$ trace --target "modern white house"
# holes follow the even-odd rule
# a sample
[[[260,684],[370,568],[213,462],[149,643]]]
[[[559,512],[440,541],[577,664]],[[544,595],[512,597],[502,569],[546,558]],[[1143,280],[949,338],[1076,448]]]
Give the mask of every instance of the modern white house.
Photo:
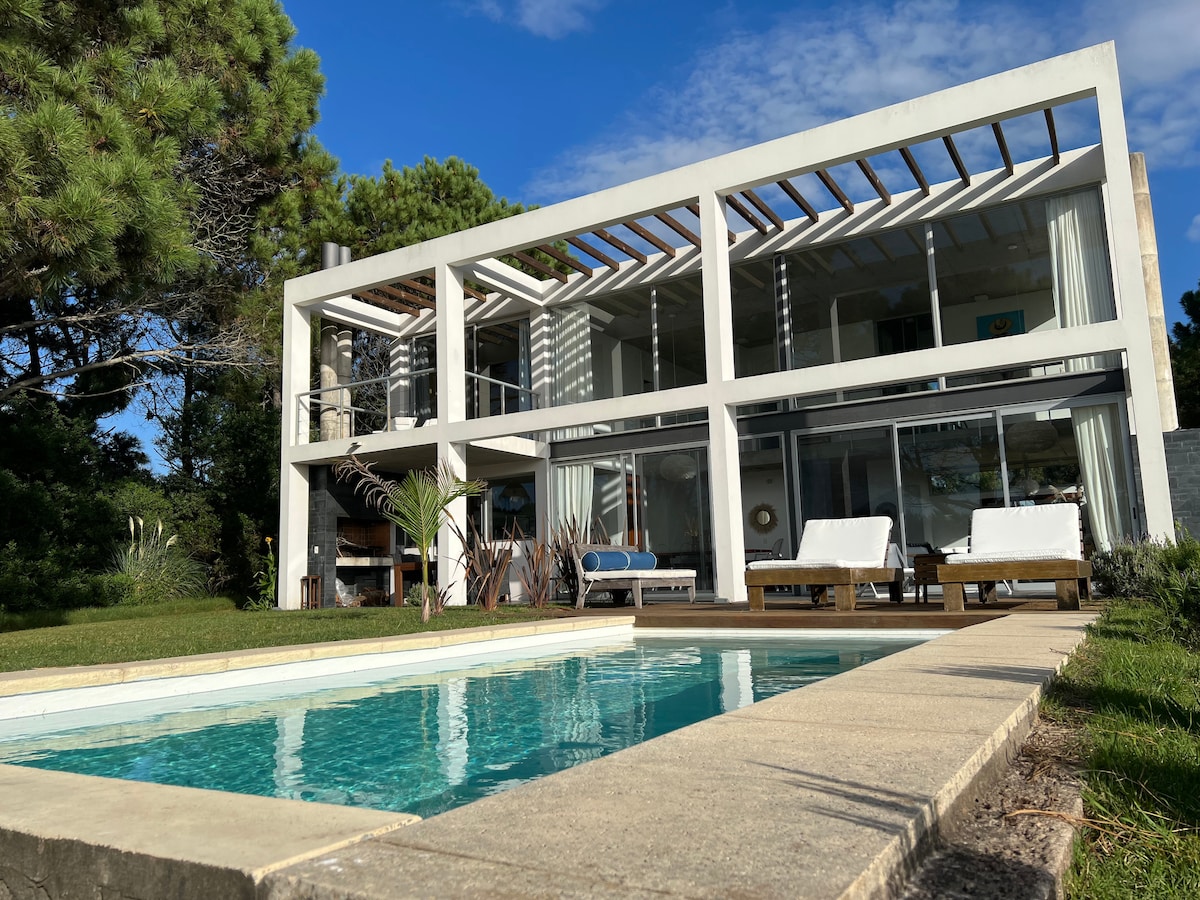
[[[451,514],[501,539],[515,517],[527,532],[572,519],[615,541],[655,552],[661,564],[697,569],[699,590],[722,602],[745,602],[744,564],[759,555],[794,552],[806,520],[888,513],[901,546],[962,547],[974,508],[1069,501],[1082,503],[1087,543],[1101,548],[1126,535],[1173,533],[1163,433],[1176,427],[1162,310],[1153,253],[1145,175],[1127,145],[1114,47],[1106,43],[534,211],[291,280],[285,289],[279,605],[297,608],[305,576],[322,575],[323,603],[333,602],[336,581],[392,591],[403,547],[330,476],[328,466],[352,452],[386,475],[447,461],[459,475],[489,481],[482,502],[458,501]],[[466,602],[458,539],[445,528],[438,543],[438,579],[454,602]]]

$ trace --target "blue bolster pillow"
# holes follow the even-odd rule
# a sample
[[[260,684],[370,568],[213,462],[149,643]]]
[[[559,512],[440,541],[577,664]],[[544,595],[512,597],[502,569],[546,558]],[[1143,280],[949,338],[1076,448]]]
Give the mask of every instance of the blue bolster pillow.
[[[604,571],[644,570],[655,569],[657,560],[652,552],[630,552],[616,550],[612,551],[587,551],[581,558],[582,566],[585,572]]]
[[[629,553],[619,551],[588,551],[581,558],[581,563],[584,570],[589,572],[598,571],[619,571],[629,568]]]
[[[629,552],[627,554],[629,561],[628,568],[634,570],[651,570],[656,568],[657,558],[652,552]]]

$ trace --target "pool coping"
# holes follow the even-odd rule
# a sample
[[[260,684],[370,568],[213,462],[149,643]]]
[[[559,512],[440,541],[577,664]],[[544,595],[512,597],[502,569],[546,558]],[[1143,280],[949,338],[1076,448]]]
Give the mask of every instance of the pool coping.
[[[424,821],[391,813],[202,791],[0,766],[5,803],[0,810],[0,881],[18,897],[30,881],[44,885],[51,895],[101,887],[133,896],[165,896],[186,880],[186,896],[302,898],[425,896],[623,896],[890,897],[962,798],[1016,752],[1032,725],[1043,688],[1082,638],[1090,614],[1066,613],[1054,616],[1017,614],[963,629],[833,678],[681,730]],[[580,619],[501,626],[499,630],[551,624],[577,631]]]

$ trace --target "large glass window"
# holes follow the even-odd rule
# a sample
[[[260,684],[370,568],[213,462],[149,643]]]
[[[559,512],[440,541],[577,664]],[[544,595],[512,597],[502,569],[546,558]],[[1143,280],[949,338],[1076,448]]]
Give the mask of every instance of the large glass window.
[[[957,344],[1110,320],[1115,313],[1100,200],[1095,188],[1060,196],[1016,202],[934,223],[935,259],[944,344]]]
[[[897,431],[906,543],[910,546],[925,544],[938,548],[967,546],[972,511],[980,507],[1005,505],[1004,488],[1001,472],[997,425],[994,416],[900,427]]]
[[[712,590],[712,552],[708,457],[707,448],[691,448],[637,455],[637,470],[640,499],[639,521],[642,548],[657,554],[661,568],[688,568],[697,570],[697,590]]]
[[[1132,503],[1128,486],[1125,446],[1126,440],[1118,409],[1114,403],[1063,409],[1004,415],[1003,420],[1010,503],[1015,505],[1071,502],[1081,505],[1084,543],[1090,548],[1106,548],[1132,533]]]
[[[553,406],[631,395],[704,382],[705,364],[702,286],[698,275],[631,291],[622,292],[554,309]]]
[[[792,367],[798,368],[923,349],[935,346],[924,227],[918,226],[793,253],[786,258],[792,332]]]
[[[739,377],[773,372],[779,369],[779,341],[782,336],[779,331],[775,305],[774,268],[771,259],[762,259],[731,267],[732,308],[735,375]]]
[[[631,507],[633,492],[632,464],[627,455],[621,454],[559,464],[552,469],[554,504],[553,520],[556,526],[575,529],[594,542],[636,543],[635,516]]]
[[[944,344],[957,344],[1057,328],[1045,200],[1030,200],[965,215],[934,223],[935,260]]]
[[[492,416],[533,408],[532,395],[528,390],[531,380],[528,318],[510,322],[469,327],[467,337],[467,370],[481,377],[467,379],[468,418]]]
[[[888,514],[895,521],[898,517],[898,503],[891,427],[884,426],[796,436],[796,447],[800,477],[802,521],[817,518],[840,518]]]
[[[786,475],[783,440],[779,435],[742,439],[739,443],[740,476],[747,561],[758,559],[785,558],[792,556],[790,508],[788,504]]]

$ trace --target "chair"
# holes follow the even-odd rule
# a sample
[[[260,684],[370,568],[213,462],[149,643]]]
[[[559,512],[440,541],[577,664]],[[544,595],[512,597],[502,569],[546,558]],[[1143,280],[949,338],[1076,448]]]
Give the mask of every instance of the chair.
[[[840,519],[812,519],[806,523],[796,558],[792,560],[763,560],[749,563],[746,570],[746,582],[751,610],[763,610],[765,606],[764,587],[780,585],[808,585],[815,605],[827,601],[829,585],[833,585],[835,605],[839,611],[852,611],[855,607],[855,584],[888,582],[890,600],[902,599],[901,583],[903,569],[885,565],[892,520],[887,515]]]
[[[994,601],[997,582],[1022,579],[1054,580],[1059,609],[1080,609],[1080,599],[1090,597],[1091,564],[1083,559],[1080,509],[1075,503],[1056,503],[1036,506],[976,509],[972,515],[970,551],[953,555],[937,566],[937,580],[942,585],[944,606],[947,611],[964,610],[965,583],[979,583],[981,602]]]
[[[632,591],[636,607],[641,609],[644,589],[683,587],[688,590],[689,602],[695,602],[695,589],[696,569],[657,569],[654,554],[639,552],[636,546],[578,543],[573,543],[570,548],[577,579],[576,609],[583,609],[588,592],[597,587],[602,591]],[[595,567],[585,565],[586,556],[594,556]]]

